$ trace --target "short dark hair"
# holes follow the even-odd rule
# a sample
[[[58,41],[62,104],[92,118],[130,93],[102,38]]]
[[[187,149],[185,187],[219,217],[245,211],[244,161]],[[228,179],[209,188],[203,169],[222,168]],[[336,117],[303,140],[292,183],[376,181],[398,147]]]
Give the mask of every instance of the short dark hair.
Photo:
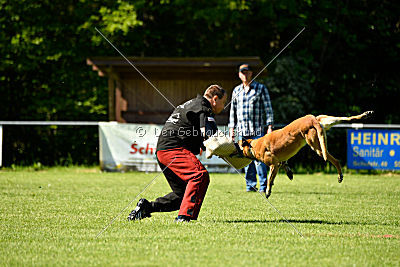
[[[216,95],[217,95],[219,99],[222,99],[224,96],[226,92],[225,91],[221,86],[217,85],[210,85],[206,90],[204,94],[204,96],[211,99],[212,98]]]

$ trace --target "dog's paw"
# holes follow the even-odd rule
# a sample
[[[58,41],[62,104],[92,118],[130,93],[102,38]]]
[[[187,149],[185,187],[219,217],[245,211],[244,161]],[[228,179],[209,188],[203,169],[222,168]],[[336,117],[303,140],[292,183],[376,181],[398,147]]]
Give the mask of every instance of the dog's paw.
[[[287,175],[290,180],[293,180],[293,173],[287,162],[288,161],[286,161],[282,163],[282,167],[283,166],[285,171]]]
[[[291,181],[293,180],[293,176],[294,176],[292,171],[291,170],[287,170],[289,171],[286,171],[286,173],[288,177]]]
[[[343,174],[340,174],[338,177],[338,183],[341,183],[343,180]]]

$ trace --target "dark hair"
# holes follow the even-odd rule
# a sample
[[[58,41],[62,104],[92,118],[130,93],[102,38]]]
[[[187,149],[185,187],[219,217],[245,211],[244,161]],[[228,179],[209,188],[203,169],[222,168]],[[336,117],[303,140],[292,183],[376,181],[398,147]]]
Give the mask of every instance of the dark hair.
[[[226,92],[225,91],[221,86],[217,85],[212,85],[208,87],[205,92],[204,95],[206,98],[213,98],[216,94],[220,100],[221,99],[224,97],[224,96]]]

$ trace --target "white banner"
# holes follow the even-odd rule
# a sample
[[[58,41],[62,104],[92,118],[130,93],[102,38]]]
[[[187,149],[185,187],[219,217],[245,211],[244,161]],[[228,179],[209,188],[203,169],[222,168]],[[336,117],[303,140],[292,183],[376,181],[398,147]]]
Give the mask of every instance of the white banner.
[[[156,160],[155,154],[158,137],[161,133],[162,125],[136,124],[131,124],[111,122],[99,122],[100,162],[101,169],[107,171],[124,171],[128,170],[149,171],[161,171]],[[209,159],[205,159],[205,153],[197,156],[209,172],[235,172],[223,159],[214,156]]]

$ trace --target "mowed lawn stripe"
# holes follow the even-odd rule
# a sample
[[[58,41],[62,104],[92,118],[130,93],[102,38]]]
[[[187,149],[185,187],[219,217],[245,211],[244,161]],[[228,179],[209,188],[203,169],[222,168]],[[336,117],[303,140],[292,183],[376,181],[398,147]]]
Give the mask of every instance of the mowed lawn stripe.
[[[186,265],[192,266],[295,265],[306,266],[315,265],[398,266],[400,261],[400,208],[400,175],[357,175],[345,174],[343,183],[338,185],[336,175],[326,174],[295,175],[294,181],[290,181],[282,174],[277,176],[270,200],[280,211],[305,237],[301,238],[287,222],[257,193],[245,193],[243,178],[237,174],[211,174],[211,182],[198,220],[185,224],[177,224],[173,222],[178,212],[156,213],[150,218],[137,222],[128,222],[126,218],[138,199],[118,217],[112,225],[99,237],[95,237],[154,177],[157,173],[102,173],[94,168],[55,168],[39,171],[24,169],[16,171],[0,171],[1,202],[0,207],[0,265],[71,265],[76,266],[99,265],[153,266]],[[169,192],[169,186],[162,175],[143,193],[143,197],[152,200]]]

